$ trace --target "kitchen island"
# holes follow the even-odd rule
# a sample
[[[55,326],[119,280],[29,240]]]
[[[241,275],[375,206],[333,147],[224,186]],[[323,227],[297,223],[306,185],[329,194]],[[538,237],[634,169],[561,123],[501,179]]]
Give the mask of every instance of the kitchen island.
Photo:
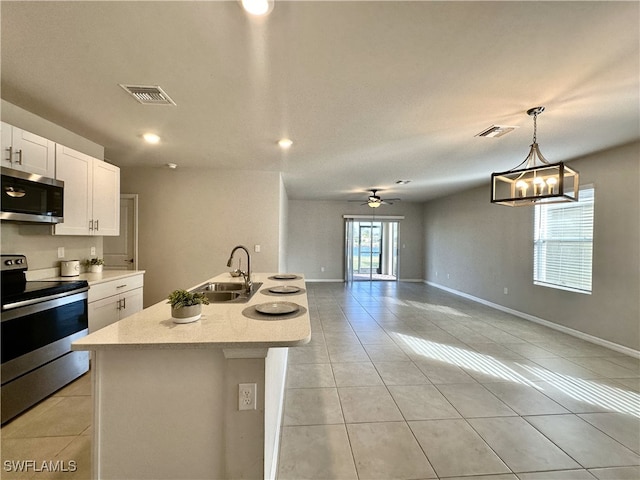
[[[304,279],[299,275],[290,280],[280,280],[267,273],[252,274],[253,283],[263,283],[247,303],[226,302],[203,305],[202,318],[194,323],[177,324],[172,321],[170,306],[164,301],[95,332],[73,343],[72,349],[93,351],[92,368],[94,412],[93,437],[93,479],[204,479],[275,478],[288,347],[307,343],[310,338],[310,325]],[[255,305],[281,301],[294,302],[301,309],[287,318],[255,315]],[[239,384],[255,384],[257,388],[256,410],[239,410]],[[278,295],[268,290],[284,285],[300,287],[299,293]],[[225,273],[208,280],[212,282],[244,281]]]

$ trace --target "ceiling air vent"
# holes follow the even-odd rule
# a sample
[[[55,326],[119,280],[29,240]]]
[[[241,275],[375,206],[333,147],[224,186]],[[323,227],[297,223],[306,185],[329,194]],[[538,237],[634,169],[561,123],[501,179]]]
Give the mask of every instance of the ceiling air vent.
[[[119,84],[122,88],[140,103],[147,105],[176,105],[174,101],[158,86],[152,86],[130,85]]]
[[[492,126],[475,135],[477,137],[483,137],[496,138],[504,135],[519,127],[515,126],[493,125]]]

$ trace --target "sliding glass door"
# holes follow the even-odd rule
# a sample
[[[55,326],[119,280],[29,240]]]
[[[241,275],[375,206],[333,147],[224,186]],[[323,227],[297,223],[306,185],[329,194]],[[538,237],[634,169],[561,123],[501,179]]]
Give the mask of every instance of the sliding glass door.
[[[398,279],[398,237],[399,225],[398,221],[390,220],[363,219],[347,218],[345,224],[345,273],[346,281],[381,281],[385,280],[392,281]]]

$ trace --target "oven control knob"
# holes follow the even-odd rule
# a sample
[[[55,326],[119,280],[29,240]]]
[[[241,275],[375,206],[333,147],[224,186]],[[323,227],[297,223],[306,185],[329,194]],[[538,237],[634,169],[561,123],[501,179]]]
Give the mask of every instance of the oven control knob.
[[[9,265],[13,265],[14,261],[13,263],[13,260],[6,260],[4,263],[9,266]]]
[[[18,259],[16,259],[15,262],[17,264],[22,264],[24,263],[24,259],[20,258]]]

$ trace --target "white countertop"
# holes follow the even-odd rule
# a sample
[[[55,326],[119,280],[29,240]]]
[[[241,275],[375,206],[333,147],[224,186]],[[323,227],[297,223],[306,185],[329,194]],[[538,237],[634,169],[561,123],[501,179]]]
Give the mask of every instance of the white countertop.
[[[66,276],[48,277],[43,280],[71,281],[78,280],[84,280],[88,281],[89,285],[97,284],[105,282],[129,277],[134,275],[145,274],[145,270],[104,270],[99,273],[89,273],[91,272],[82,273],[77,276]]]
[[[264,348],[300,345],[309,342],[311,331],[306,292],[302,294],[275,296],[260,293],[266,289],[281,285],[289,285],[305,288],[304,278],[299,274],[296,280],[278,280],[268,279],[276,273],[252,273],[252,282],[263,282],[259,289],[247,303],[214,303],[202,306],[202,316],[200,320],[187,324],[175,324],[171,318],[171,307],[165,300],[82,338],[72,343],[72,350],[154,349],[211,348]],[[287,301],[296,303],[305,308],[305,313],[294,318],[282,320],[256,320],[248,318],[241,313],[245,308],[262,303],[274,301]],[[223,273],[207,281],[214,282],[243,282],[242,278],[231,277],[229,273]]]

